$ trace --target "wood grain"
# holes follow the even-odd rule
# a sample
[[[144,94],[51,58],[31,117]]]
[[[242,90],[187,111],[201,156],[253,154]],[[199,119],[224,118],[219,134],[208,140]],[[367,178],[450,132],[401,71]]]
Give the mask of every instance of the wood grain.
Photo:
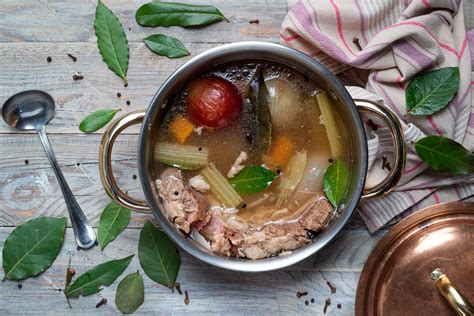
[[[342,231],[331,246],[305,261],[291,267],[277,271],[256,274],[231,272],[210,266],[198,261],[181,251],[182,264],[178,279],[183,289],[189,292],[190,304],[186,306],[183,302],[183,297],[155,283],[145,276],[145,303],[139,308],[139,313],[177,314],[181,315],[206,313],[214,315],[233,314],[245,315],[256,314],[276,314],[281,315],[296,314],[307,315],[322,314],[325,298],[331,298],[332,304],[329,309],[329,314],[346,315],[353,315],[357,280],[367,257],[384,232],[371,236],[366,230]],[[14,314],[27,312],[33,314],[44,313],[54,307],[54,314],[75,314],[88,315],[99,311],[105,314],[117,313],[114,303],[115,291],[118,281],[98,294],[71,300],[72,311],[68,306],[62,293],[57,290],[64,287],[65,270],[70,256],[73,267],[79,275],[92,266],[116,258],[121,258],[137,252],[139,229],[128,229],[106,247],[102,254],[97,247],[87,251],[77,251],[71,228],[67,230],[65,243],[61,252],[52,267],[38,277],[22,281],[22,290],[18,289],[16,282],[6,281],[0,286],[0,296],[3,302],[12,302],[7,304],[0,304],[0,314]],[[136,256],[126,272],[120,278],[138,269],[142,272]],[[13,228],[0,228],[0,247],[12,229]],[[103,297],[108,298],[108,304],[96,310],[95,305]],[[308,291],[308,296],[298,299],[295,294],[299,291]],[[336,294],[331,294],[327,281],[337,288]],[[310,303],[307,307],[303,301],[315,298],[315,303]],[[335,307],[339,303],[343,306],[340,310]]]
[[[130,45],[129,87],[125,88],[121,80],[107,69],[98,52],[92,25],[96,1],[71,1],[3,0],[0,6],[0,98],[2,102],[16,92],[29,89],[47,90],[56,100],[56,117],[47,128],[62,169],[81,206],[96,228],[102,208],[110,201],[101,187],[98,171],[97,154],[102,130],[92,135],[80,134],[78,124],[85,115],[101,107],[121,108],[123,113],[146,108],[157,89],[176,68],[199,53],[224,43],[248,40],[278,42],[280,25],[286,12],[286,0],[261,0],[239,1],[213,0],[182,0],[188,3],[216,5],[231,22],[222,22],[203,28],[185,29],[177,27],[165,28],[145,28],[135,24],[134,13],[139,6],[147,1],[105,0],[106,4],[117,14],[124,26]],[[179,280],[190,295],[190,305],[184,305],[183,298],[145,277],[146,299],[138,314],[227,314],[322,315],[325,298],[332,298],[329,314],[353,315],[357,282],[365,260],[385,231],[370,235],[357,214],[330,246],[299,264],[274,272],[251,274],[231,272],[209,266],[181,252],[182,264]],[[50,269],[38,277],[23,281],[21,291],[15,282],[6,281],[0,285],[0,315],[15,314],[95,314],[114,315],[118,313],[113,302],[117,282],[94,296],[72,300],[73,310],[69,309],[59,288],[63,287],[65,270],[70,255],[75,269],[81,273],[98,263],[136,253],[139,229],[150,215],[134,213],[129,227],[101,253],[97,248],[77,252],[71,229],[67,229],[66,240],[60,255]],[[36,135],[19,133],[0,122],[0,249],[13,227],[36,216],[64,216],[66,212],[64,200]],[[120,186],[137,196],[141,196],[140,183],[132,177],[136,173],[136,149],[138,128],[131,128],[118,138],[114,152],[114,171]],[[155,33],[163,33],[180,39],[193,54],[189,57],[172,60],[157,56],[150,52],[142,42],[142,38]],[[473,27],[474,0],[463,1],[467,30]],[[108,297],[108,305],[96,309],[95,305],[103,297]],[[127,272],[141,269],[135,257]],[[296,298],[296,291],[309,291],[309,296],[300,299]],[[80,72],[85,78],[81,81],[73,81],[72,75]],[[331,294],[325,281],[330,281],[338,290]],[[304,300],[315,298],[315,304],[304,305]],[[68,57],[68,52],[77,57],[76,63]],[[258,19],[260,24],[248,24],[252,19]],[[52,57],[52,63],[45,61],[48,56]],[[335,308],[338,303],[342,304],[342,309]]]
[[[0,155],[0,205],[0,226],[17,226],[29,218],[39,216],[61,216],[67,213],[66,205],[52,169],[44,153],[37,136],[29,134],[20,136],[7,134],[0,136],[0,148],[9,148]],[[61,168],[73,192],[93,226],[97,226],[101,212],[110,200],[103,189],[98,171],[98,152],[101,136],[97,134],[88,135],[82,134],[54,134],[49,137]],[[113,168],[118,184],[125,190],[134,196],[143,198],[139,179],[133,179],[137,173],[137,147],[138,135],[123,135],[118,138],[114,147],[113,158]],[[134,212],[131,220],[130,227],[141,227],[150,216]],[[357,215],[351,222],[350,229],[360,229],[365,227]]]

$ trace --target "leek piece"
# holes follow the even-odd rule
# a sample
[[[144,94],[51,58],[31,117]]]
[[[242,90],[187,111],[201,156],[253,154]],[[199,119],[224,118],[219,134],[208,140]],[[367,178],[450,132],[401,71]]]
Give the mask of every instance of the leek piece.
[[[208,158],[209,152],[208,148],[196,146],[188,145],[184,145],[172,143],[158,143],[155,149],[154,157],[157,160],[171,166],[186,170],[194,170],[202,167],[208,164]]]
[[[320,109],[322,117],[329,141],[330,146],[333,160],[341,158],[343,150],[342,149],[342,144],[341,137],[338,132],[338,128],[334,112],[333,105],[324,91],[320,93],[316,94],[316,99]]]
[[[279,208],[287,202],[289,197],[293,194],[297,186],[301,180],[303,176],[307,161],[307,151],[303,150],[302,152],[298,152],[292,157],[284,171],[281,177],[281,181],[279,187],[279,193],[276,204]]]
[[[222,203],[227,207],[235,208],[243,202],[243,200],[223,175],[216,168],[213,163],[209,163],[202,171],[201,174],[206,180],[209,184],[211,189],[211,193]]]

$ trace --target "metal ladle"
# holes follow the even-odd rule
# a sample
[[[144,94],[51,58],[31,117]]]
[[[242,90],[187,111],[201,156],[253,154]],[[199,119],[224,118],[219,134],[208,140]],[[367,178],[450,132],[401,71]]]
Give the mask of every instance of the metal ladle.
[[[36,90],[29,90],[14,95],[5,102],[2,108],[2,116],[4,121],[12,127],[22,130],[35,130],[38,134],[55,173],[68,208],[69,215],[76,238],[76,242],[78,246],[85,249],[93,247],[96,241],[96,236],[86,217],[78,204],[65,179],[59,167],[53,151],[48,139],[45,128],[49,121],[54,118],[55,110],[55,103],[52,97],[48,94],[42,91]]]

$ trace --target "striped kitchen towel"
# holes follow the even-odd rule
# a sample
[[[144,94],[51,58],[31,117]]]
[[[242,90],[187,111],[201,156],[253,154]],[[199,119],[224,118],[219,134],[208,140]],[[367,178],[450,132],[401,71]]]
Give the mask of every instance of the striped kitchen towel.
[[[474,150],[474,108],[471,102],[472,71],[469,45],[471,33],[466,34],[461,0],[289,0],[289,11],[283,23],[280,36],[282,43],[302,51],[316,59],[338,75],[342,81],[353,86],[347,88],[353,97],[373,100],[390,108],[401,120],[407,144],[408,153],[406,166],[401,180],[394,192],[382,197],[362,202],[358,210],[369,230],[373,232],[423,207],[434,204],[466,198],[474,194],[474,175],[450,176],[432,171],[419,159],[414,150],[413,142],[426,135],[440,135],[454,139],[470,150]],[[406,116],[405,91],[408,82],[419,73],[432,69],[457,66],[460,70],[460,85],[457,94],[444,110],[429,116]],[[387,129],[372,122],[368,124],[369,152],[369,173],[366,185],[374,184],[386,175],[393,150],[390,136]]]

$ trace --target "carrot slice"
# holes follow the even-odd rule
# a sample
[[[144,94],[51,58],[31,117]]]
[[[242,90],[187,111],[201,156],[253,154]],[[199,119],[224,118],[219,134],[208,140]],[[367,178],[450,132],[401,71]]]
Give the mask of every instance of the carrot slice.
[[[265,162],[273,166],[283,166],[289,159],[293,154],[295,149],[290,137],[285,135],[281,135],[276,138],[272,143],[269,155],[264,157]]]
[[[194,128],[194,124],[191,122],[186,118],[180,115],[181,116],[177,116],[171,123],[170,126],[170,130],[172,134],[175,138],[180,144],[184,144],[189,136],[190,136]]]

